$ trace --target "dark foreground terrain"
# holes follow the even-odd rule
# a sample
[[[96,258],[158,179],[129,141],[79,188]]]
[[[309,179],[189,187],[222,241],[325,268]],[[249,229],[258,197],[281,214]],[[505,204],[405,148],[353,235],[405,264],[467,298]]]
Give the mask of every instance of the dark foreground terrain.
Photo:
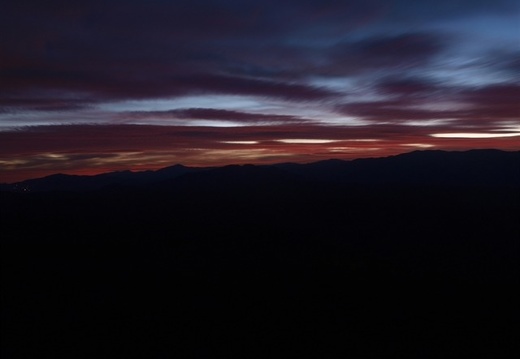
[[[115,185],[87,191],[1,192],[2,295],[2,358],[433,358],[512,358],[518,355],[520,312],[519,307],[520,209],[517,153],[513,160],[506,160],[495,169],[483,166],[486,160],[448,164],[451,158],[403,157],[408,161],[380,162],[376,181],[367,180],[367,167],[363,167],[363,175],[336,168],[339,162],[321,163],[306,172],[289,165],[267,167],[237,166],[185,174],[150,185],[133,186]],[[440,178],[415,176],[431,166],[444,166],[447,172]],[[474,181],[462,180],[469,170]],[[346,180],[358,176],[358,181]]]

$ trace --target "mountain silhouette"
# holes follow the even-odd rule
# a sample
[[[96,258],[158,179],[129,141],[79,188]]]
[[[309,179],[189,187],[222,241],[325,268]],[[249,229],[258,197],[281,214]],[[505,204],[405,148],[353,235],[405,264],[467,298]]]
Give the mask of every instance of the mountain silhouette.
[[[29,191],[90,191],[113,187],[124,186],[144,186],[175,178],[184,174],[200,170],[196,168],[190,168],[180,165],[175,165],[155,171],[144,171],[140,172],[124,171],[113,172],[90,176],[86,176],[59,174],[50,175],[42,178],[32,179],[12,184],[2,184],[0,187],[1,190],[24,192]]]
[[[279,166],[294,172],[310,178],[326,182],[370,184],[429,185],[518,185],[520,181],[520,152],[507,152],[496,150],[474,150],[462,152],[430,151],[418,151],[385,158],[361,159],[350,161],[329,160],[303,166],[288,164]]]
[[[408,358],[515,357],[520,319],[518,284],[520,276],[519,228],[520,198],[520,152],[476,150],[464,152],[420,151],[389,157],[348,161],[330,160],[306,164],[236,165],[213,168],[191,168],[178,165],[155,171],[107,173],[95,176],[54,175],[6,186],[0,195],[1,333],[2,358],[217,358],[293,358]]]
[[[134,172],[128,171],[114,172],[91,176],[81,176],[58,174],[36,179],[28,180],[13,184],[2,184],[0,189],[6,191],[89,191],[117,187],[141,187],[154,185],[167,186],[184,185],[197,186],[261,186],[315,181],[322,184],[397,185],[447,185],[470,186],[518,186],[520,182],[520,152],[508,152],[497,150],[474,150],[462,152],[430,151],[419,151],[383,158],[356,159],[351,161],[329,160],[306,164],[289,163],[259,166],[251,165],[233,165],[216,168],[193,168],[177,165],[154,171]]]

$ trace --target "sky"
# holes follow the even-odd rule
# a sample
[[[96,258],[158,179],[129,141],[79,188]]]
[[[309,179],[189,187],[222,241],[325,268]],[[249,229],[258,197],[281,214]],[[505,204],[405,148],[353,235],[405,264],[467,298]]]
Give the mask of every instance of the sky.
[[[215,166],[246,163],[310,162],[332,158],[347,159],[384,156],[425,149],[462,150],[481,148],[520,150],[520,0],[112,0],[5,0],[0,3],[0,182],[14,182],[56,173],[93,174],[110,171],[156,169],[175,164],[191,166]]]

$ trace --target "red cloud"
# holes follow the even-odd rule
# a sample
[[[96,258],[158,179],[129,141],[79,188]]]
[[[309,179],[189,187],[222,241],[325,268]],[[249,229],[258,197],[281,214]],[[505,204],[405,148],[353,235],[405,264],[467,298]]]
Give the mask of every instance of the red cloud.
[[[379,125],[359,127],[332,127],[302,124],[298,125],[264,126],[224,128],[127,125],[87,126],[43,126],[8,132],[0,132],[0,159],[3,169],[0,173],[3,182],[11,182],[33,177],[39,177],[57,172],[80,173],[96,173],[114,170],[131,169],[147,169],[163,167],[176,163],[200,166],[210,166],[240,163],[307,162],[330,158],[348,158],[384,156],[432,146],[441,149],[495,148],[510,149],[520,149],[516,138],[456,140],[447,138],[433,138],[429,134],[451,131],[450,127],[419,127],[396,125]],[[283,139],[303,139],[332,140],[327,142],[279,142]]]

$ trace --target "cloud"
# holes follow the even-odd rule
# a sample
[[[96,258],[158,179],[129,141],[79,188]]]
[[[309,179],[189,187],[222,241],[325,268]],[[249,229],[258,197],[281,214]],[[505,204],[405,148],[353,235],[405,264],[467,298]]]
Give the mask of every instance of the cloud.
[[[514,107],[518,110],[518,100],[520,97],[520,84],[516,83],[502,83],[474,88],[470,89],[461,95],[466,100],[477,106],[487,107],[490,106],[494,106],[507,109]]]
[[[35,101],[40,101],[42,110],[46,107],[52,107],[52,103],[68,101],[77,105],[83,103],[107,102],[116,100],[137,99],[164,98],[194,94],[227,94],[248,95],[277,98],[290,101],[316,101],[330,99],[338,96],[338,93],[328,89],[303,84],[242,77],[208,74],[202,74],[172,76],[149,73],[147,78],[142,78],[138,75],[121,76],[117,74],[96,73],[91,76],[87,73],[51,71],[47,72],[44,70],[32,72],[24,69],[24,73],[15,71],[3,76],[4,82],[0,90],[6,96],[3,102],[11,106],[18,104],[23,107],[30,108]],[[39,97],[44,96],[45,92],[66,93],[62,98],[56,98],[48,99],[46,104],[44,98],[37,99],[27,98],[23,95],[25,91],[35,93]],[[76,98],[70,99],[70,92],[74,93]],[[24,80],[30,78],[30,83]]]
[[[432,96],[440,92],[444,94],[451,92],[453,90],[436,82],[429,79],[416,77],[404,76],[397,76],[393,75],[382,79],[376,84],[376,91],[382,94],[392,96],[400,96],[408,98],[422,98]]]
[[[69,99],[64,96],[62,97],[57,96],[55,97],[42,97],[0,98],[0,112],[9,113],[14,113],[22,111],[32,111],[55,112],[75,111],[90,108],[92,103],[84,99]]]
[[[165,111],[139,111],[124,113],[120,116],[126,119],[147,119],[151,118],[168,120],[172,119],[193,120],[211,120],[234,121],[245,124],[250,123],[291,123],[312,122],[311,120],[295,116],[284,115],[251,113],[238,111],[209,108],[185,108]]]
[[[380,34],[368,36],[355,40],[349,38],[345,40],[336,41],[332,44],[319,46],[312,48],[292,48],[291,50],[300,57],[292,68],[283,70],[283,75],[296,77],[317,76],[335,76],[370,75],[374,70],[395,71],[408,71],[429,65],[448,47],[449,41],[444,35],[432,32],[401,32],[397,34]]]
[[[443,47],[442,41],[439,36],[432,33],[405,33],[393,36],[377,37],[365,39],[347,46],[344,50],[341,45],[337,50],[340,52],[346,50],[348,57],[349,50],[353,50],[358,56],[370,62],[372,66],[415,66],[423,63],[439,53]]]
[[[245,58],[245,67],[252,66],[246,53],[259,60],[258,68],[272,68],[268,53],[275,52],[278,59],[285,57],[287,46],[280,45],[279,36],[295,27],[271,11],[270,4],[265,5],[252,2],[220,1],[216,2],[202,1],[150,2],[136,1],[48,2],[22,1],[14,3],[8,3],[0,18],[9,31],[0,33],[0,49],[3,55],[0,61],[0,95],[13,106],[43,109],[58,101],[73,101],[69,95],[74,92],[77,102],[103,102],[117,100],[181,96],[188,93],[212,93],[241,94],[280,98],[293,101],[306,101],[327,98],[334,95],[331,91],[277,78],[266,78],[266,72],[230,73]],[[49,104],[34,107],[31,102],[50,91],[68,94],[48,100]],[[295,4],[278,7],[289,14]],[[298,7],[310,15],[309,7]]]
[[[15,131],[0,132],[0,175],[3,182],[12,182],[27,178],[32,178],[59,172],[90,174],[123,169],[141,170],[159,168],[178,163],[194,166],[214,166],[237,163],[310,162],[333,157],[347,159],[368,156],[385,156],[400,153],[409,147],[449,149],[465,149],[471,143],[472,148],[488,148],[499,141],[503,149],[520,149],[517,137],[485,138],[479,137],[459,139],[441,135],[455,133],[451,125],[442,124],[418,127],[404,124],[385,124],[352,127],[338,126],[324,126],[313,124],[286,124],[271,126],[246,126],[233,128],[211,127],[129,125],[66,125],[26,127]],[[492,128],[480,129],[480,133],[494,133]]]
[[[334,155],[363,155],[359,148],[380,154],[396,153],[417,145],[451,148],[482,146],[512,148],[515,138],[464,138],[434,137],[430,134],[502,133],[518,123],[518,47],[506,45],[502,35],[514,32],[511,20],[520,8],[517,0],[425,0],[421,1],[387,0],[261,0],[151,0],[47,0],[8,0],[1,3],[0,22],[7,31],[0,31],[0,159],[19,164],[31,157],[37,163],[65,158],[79,169],[80,163],[91,168],[107,168],[110,161],[156,166],[173,161],[187,164],[224,163],[236,157],[266,161],[288,157],[302,162]],[[23,127],[30,124],[64,123],[60,126]],[[219,122],[232,122],[235,127],[213,127]],[[219,104],[207,99],[228,97]],[[375,139],[378,145],[360,140]]]
[[[12,108],[38,110],[80,109],[84,104],[137,99],[167,98],[195,94],[238,94],[276,98],[288,101],[314,101],[333,99],[341,95],[330,89],[308,85],[307,79],[318,76],[343,76],[363,74],[368,76],[375,71],[408,71],[430,65],[452,42],[446,35],[428,30],[415,31],[391,25],[391,31],[385,30],[385,26],[412,15],[427,17],[428,11],[441,13],[483,12],[489,8],[501,8],[509,6],[507,1],[454,4],[444,1],[436,2],[430,1],[411,6],[409,2],[395,1],[391,6],[385,1],[289,1],[280,3],[273,0],[258,1],[136,1],[51,1],[45,4],[30,0],[9,3],[0,18],[11,31],[0,34],[0,49],[3,54],[0,64],[0,96]],[[42,99],[49,91],[57,94],[54,98]]]
[[[340,113],[350,116],[357,116],[365,120],[372,121],[377,123],[436,120],[452,120],[452,125],[457,127],[478,126],[488,129],[508,121],[518,121],[519,112],[518,101],[520,97],[520,86],[512,83],[497,84],[479,87],[449,87],[425,81],[403,79],[397,80],[384,81],[378,84],[377,91],[391,97],[383,100],[349,103],[336,107]],[[451,103],[448,109],[443,108],[442,101]]]
[[[238,77],[213,75],[202,75],[179,79],[184,84],[183,88],[189,89],[193,92],[211,92],[233,94],[239,94],[276,97],[289,100],[300,100],[307,101],[327,99],[338,96],[339,94],[331,90],[323,88],[294,83],[281,82],[258,79]]]
[[[376,123],[395,122],[401,122],[417,120],[449,119],[458,118],[462,112],[455,110],[449,110],[439,111],[424,109],[413,107],[411,102],[407,100],[398,99],[396,100],[386,100],[366,102],[357,102],[346,104],[342,106],[338,106],[338,110],[342,113],[349,116],[356,116],[368,121],[372,121]]]
[[[512,83],[503,83],[467,89],[459,93],[459,101],[469,103],[470,109],[466,117],[467,120],[482,124],[493,122],[505,123],[513,121],[518,124],[520,117],[520,108],[517,101],[520,97],[520,84]]]
[[[285,140],[312,140],[349,141],[370,144],[374,141],[399,141],[408,137],[419,138],[428,137],[430,133],[453,132],[451,125],[443,124],[418,127],[397,123],[350,127],[342,126],[324,126],[316,124],[290,124],[266,126],[246,126],[233,128],[217,127],[187,126],[118,125],[71,125],[37,126],[21,128],[15,131],[0,132],[0,151],[3,155],[49,153],[70,153],[97,152],[102,153],[146,151],[166,151],[176,149],[189,151],[195,148],[218,148],[223,141],[255,141],[263,144]]]
[[[447,133],[431,134],[432,137],[447,138],[495,138],[514,137],[518,137],[520,136],[520,132],[516,132],[512,133]]]

